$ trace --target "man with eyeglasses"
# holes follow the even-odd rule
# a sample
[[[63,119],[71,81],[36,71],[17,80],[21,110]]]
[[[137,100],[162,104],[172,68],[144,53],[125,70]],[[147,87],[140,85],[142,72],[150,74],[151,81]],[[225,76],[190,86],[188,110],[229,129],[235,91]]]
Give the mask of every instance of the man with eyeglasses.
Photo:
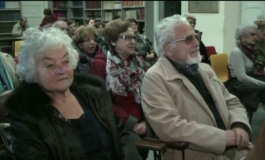
[[[191,26],[192,26],[195,31],[195,33],[199,34],[200,38],[200,53],[202,56],[202,62],[209,64],[210,64],[210,61],[208,55],[207,50],[204,44],[201,39],[202,35],[202,31],[201,33],[200,31],[195,29],[196,23],[196,17],[190,14],[186,14],[185,16],[189,22]]]
[[[160,140],[170,142],[184,141],[189,143],[189,147],[185,151],[186,159],[191,160],[210,160],[214,159],[223,160],[239,160],[247,155],[247,148],[252,145],[249,141],[251,133],[251,129],[245,109],[237,97],[229,93],[212,69],[209,65],[201,62],[201,56],[199,50],[199,37],[185,17],[177,15],[164,18],[155,28],[155,35],[157,46],[160,56],[158,60],[146,73],[142,83],[141,92],[141,103],[146,119]],[[181,159],[181,154],[178,150],[167,149],[164,155],[164,160],[172,160]]]

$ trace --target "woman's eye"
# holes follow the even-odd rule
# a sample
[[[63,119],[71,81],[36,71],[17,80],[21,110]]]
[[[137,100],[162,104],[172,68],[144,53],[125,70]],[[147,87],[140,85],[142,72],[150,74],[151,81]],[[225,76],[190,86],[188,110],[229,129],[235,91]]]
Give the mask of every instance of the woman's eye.
[[[63,61],[64,64],[67,64],[71,61],[68,60]]]
[[[47,63],[46,68],[51,68],[55,65],[51,64],[48,64]]]

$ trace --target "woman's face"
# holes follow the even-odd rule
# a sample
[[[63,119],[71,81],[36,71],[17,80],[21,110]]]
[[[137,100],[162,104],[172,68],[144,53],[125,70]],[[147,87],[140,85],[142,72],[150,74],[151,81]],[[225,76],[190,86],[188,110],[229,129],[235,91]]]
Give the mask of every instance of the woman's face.
[[[88,54],[93,54],[96,50],[97,45],[96,38],[94,36],[90,36],[88,35],[84,37],[83,42],[80,43],[79,46],[81,50]]]
[[[130,28],[126,29],[128,30],[119,34],[119,37],[115,44],[115,49],[117,53],[118,53],[125,58],[126,58],[130,55],[135,53],[135,36],[133,31],[132,28],[128,27]]]
[[[88,23],[88,25],[93,25],[94,27],[95,23],[95,22],[92,18]]]
[[[242,42],[245,44],[250,45],[254,45],[255,44],[257,40],[256,29],[253,27],[249,29],[247,34],[241,38]]]
[[[43,89],[50,93],[63,92],[69,89],[73,81],[73,69],[70,63],[69,59],[69,55],[66,49],[64,48],[59,48],[61,49],[56,49],[50,50],[43,56],[37,59],[36,64],[36,74],[35,72],[37,82]]]
[[[265,26],[263,26],[263,27],[257,30],[257,37],[259,41],[265,41]]]
[[[101,24],[100,24],[97,29],[99,33],[102,33],[104,29],[104,26]]]
[[[138,25],[136,23],[132,22],[131,23],[131,27],[136,35],[137,32],[138,34]]]
[[[68,27],[69,33],[70,35],[74,35],[76,32],[76,24],[74,23],[70,24]]]

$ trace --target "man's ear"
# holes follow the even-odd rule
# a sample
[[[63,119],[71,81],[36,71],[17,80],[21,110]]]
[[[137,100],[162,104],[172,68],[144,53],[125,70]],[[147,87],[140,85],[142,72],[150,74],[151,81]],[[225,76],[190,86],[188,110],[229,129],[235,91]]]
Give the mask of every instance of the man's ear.
[[[165,55],[168,55],[166,56],[171,57],[172,56],[171,52],[172,54],[172,49],[170,45],[171,44],[165,44],[164,43],[163,48],[165,52]]]

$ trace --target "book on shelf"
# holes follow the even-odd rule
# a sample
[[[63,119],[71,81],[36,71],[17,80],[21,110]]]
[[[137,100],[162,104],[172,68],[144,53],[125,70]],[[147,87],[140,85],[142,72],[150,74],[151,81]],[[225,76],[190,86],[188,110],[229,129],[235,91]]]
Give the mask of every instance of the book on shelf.
[[[66,9],[67,7],[67,3],[66,5],[67,1],[52,1],[53,3],[53,8],[56,9]]]
[[[83,6],[83,2],[81,1],[73,1],[72,3],[74,7],[80,7],[81,6],[82,7]]]
[[[4,24],[0,24],[0,33],[3,33],[1,34],[6,33],[11,33],[13,28],[13,25],[16,23],[2,23]]]
[[[86,1],[86,9],[100,9],[101,7],[101,1]]]
[[[66,18],[66,13],[64,12],[54,12],[53,15],[58,19]]]
[[[122,1],[123,8],[124,7],[144,7],[144,1],[132,1],[124,0],[126,1]]]

